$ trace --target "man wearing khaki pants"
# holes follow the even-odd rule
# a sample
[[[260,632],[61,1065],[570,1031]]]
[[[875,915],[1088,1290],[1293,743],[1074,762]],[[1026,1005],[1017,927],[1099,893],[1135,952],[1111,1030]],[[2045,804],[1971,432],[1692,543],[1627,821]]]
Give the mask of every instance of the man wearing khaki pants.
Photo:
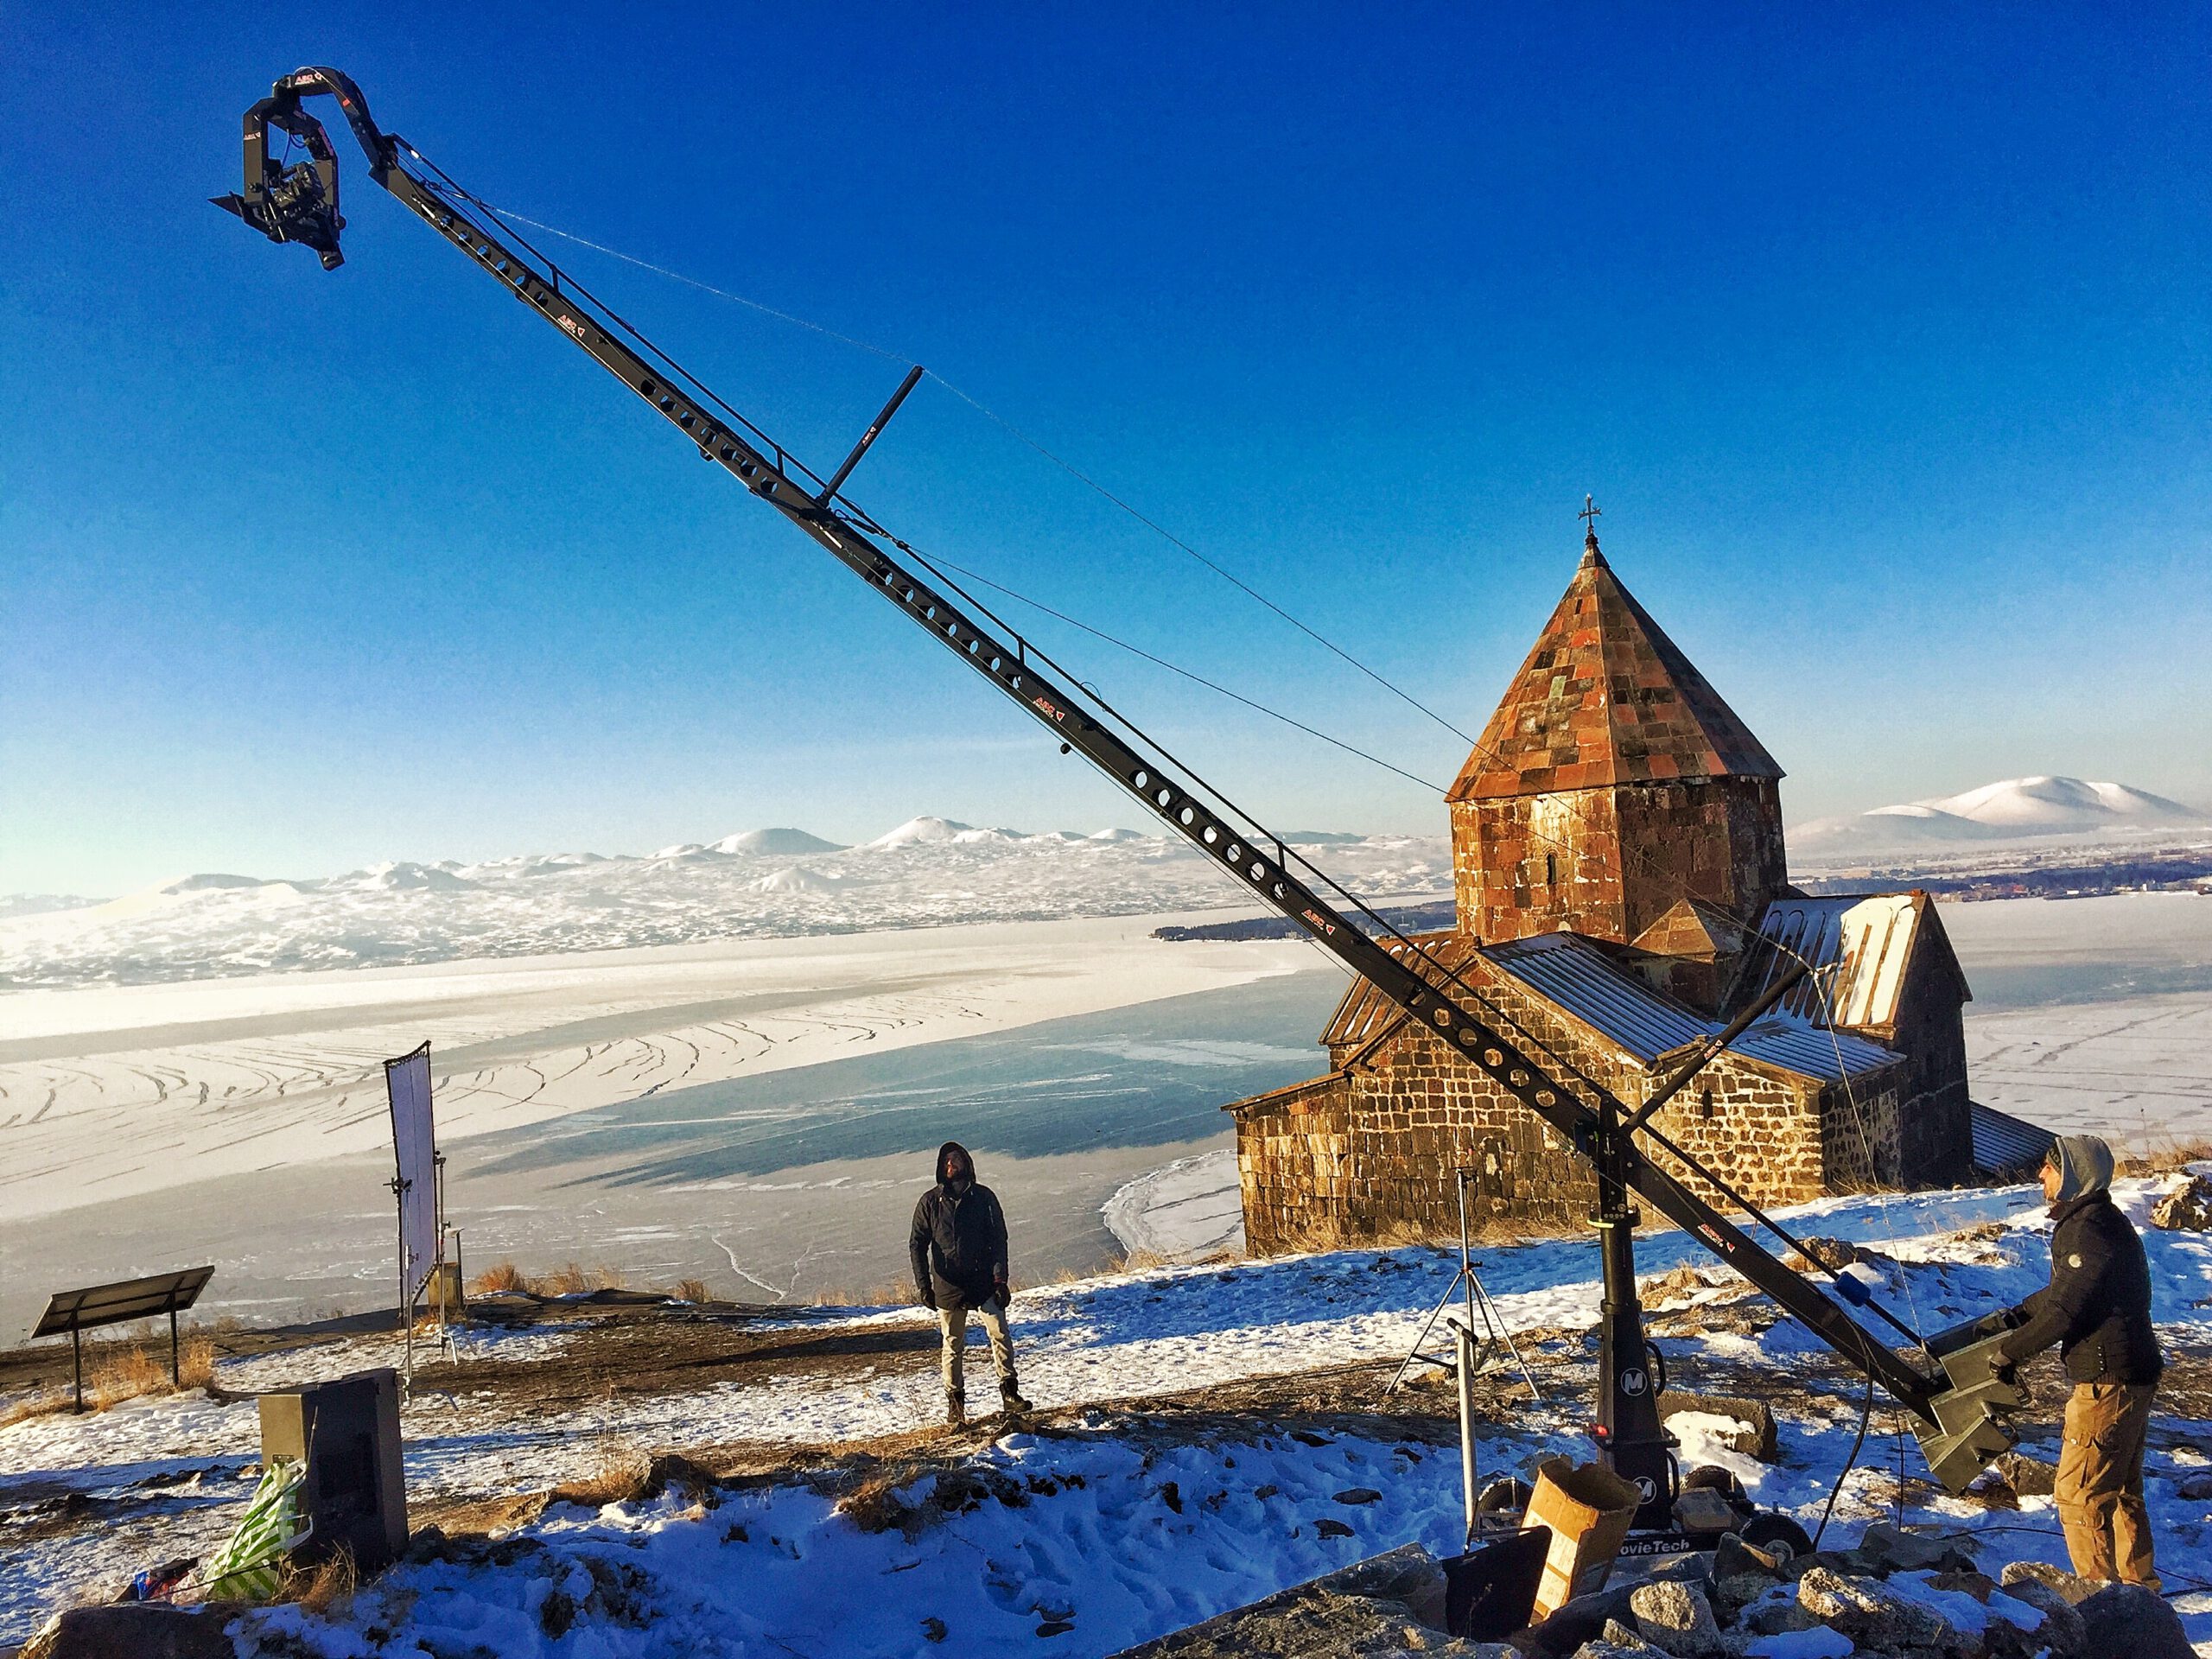
[[[1003,1408],[1011,1414],[1030,1408],[1019,1392],[1006,1311],[1009,1300],[1007,1226],[995,1194],[976,1180],[972,1158],[961,1144],[950,1141],[938,1149],[936,1185],[918,1202],[910,1234],[910,1260],[920,1300],[938,1313],[942,1340],[942,1365],[948,1424],[958,1427],[965,1420],[964,1356],[967,1320],[971,1313],[979,1317],[987,1332],[998,1375]]]
[[[2108,1194],[2115,1161],[2107,1143],[2095,1136],[2061,1136],[2050,1150],[2043,1170],[2044,1193],[2054,1217],[2051,1283],[2014,1310],[2024,1320],[2001,1344],[1999,1376],[2009,1382],[2012,1368],[2057,1342],[2073,1390],[2066,1411],[2055,1497],[2075,1572],[2084,1579],[2126,1580],[2158,1589],[2149,1521],[2143,1497],[2143,1458],[2152,1398],[2164,1366],[2151,1318],[2151,1281],[2143,1243]]]

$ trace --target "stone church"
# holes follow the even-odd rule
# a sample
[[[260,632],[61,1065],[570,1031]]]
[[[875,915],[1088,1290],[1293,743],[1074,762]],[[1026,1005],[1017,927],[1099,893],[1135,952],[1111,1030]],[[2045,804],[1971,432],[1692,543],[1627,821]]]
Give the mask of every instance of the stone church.
[[[1784,1204],[1839,1191],[1953,1184],[1972,1176],[1974,1153],[1961,1014],[1970,993],[1933,903],[1921,892],[1808,897],[1787,881],[1777,762],[1620,582],[1592,532],[1573,578],[1448,793],[1457,927],[1416,938],[1565,1081],[1594,1080],[1635,1105],[1800,957],[1815,969],[1656,1116],[1652,1125],[1757,1203]],[[1361,980],[1352,984],[1319,1037],[1329,1068],[1317,1077],[1233,1103],[1248,1248],[1257,1254],[1457,1233],[1456,1168],[1475,1172],[1476,1222],[1507,1217],[1580,1223],[1596,1198],[1590,1167],[1531,1115]]]

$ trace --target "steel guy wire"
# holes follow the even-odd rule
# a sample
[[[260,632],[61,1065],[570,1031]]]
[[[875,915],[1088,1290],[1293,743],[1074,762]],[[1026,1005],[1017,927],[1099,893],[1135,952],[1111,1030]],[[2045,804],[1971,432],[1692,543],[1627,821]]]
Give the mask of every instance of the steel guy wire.
[[[1147,515],[1110,489],[1028,435],[1026,431],[934,371],[925,371],[928,377],[1033,450],[1191,557],[1204,565],[1386,690],[1475,747],[1497,759],[1496,753],[1317,632],[1237,576]],[[466,189],[411,145],[408,153],[430,168],[452,193],[493,216],[497,221],[514,220],[683,284],[892,361],[912,361],[900,354],[726,289],[560,228],[519,212],[499,208]],[[1054,615],[1115,645],[1131,652],[1218,692],[1431,789],[1436,785],[1327,734],[1187,671],[987,578],[974,578]],[[749,420],[716,397],[705,385],[589,289],[561,270],[556,263],[516,232],[517,238],[553,270],[644,347],[687,380],[710,402],[817,482],[823,481]],[[1287,861],[1291,858],[1400,939],[1414,956],[1442,975],[1446,985],[1458,985],[1526,1039],[1535,1039],[1502,1009],[1497,1009],[1464,980],[1459,972],[1445,967],[1422,948],[1374,913],[1369,906],[1305,858],[1281,849]],[[1676,872],[1669,871],[1617,836],[1614,843],[1623,856],[1635,860],[1679,896],[1688,896],[1688,881]],[[1546,1043],[1536,1038],[1535,1046],[1578,1076],[1581,1073]],[[1531,829],[1531,837],[1573,854],[1579,850],[1574,846]],[[1119,722],[1138,730],[1100,698],[1096,699]],[[1256,819],[1239,808],[1234,810],[1252,828],[1261,828]],[[1591,820],[1580,806],[1570,802],[1570,809],[1587,824]],[[925,556],[893,536],[891,540],[918,557]],[[1744,918],[1736,918],[1749,931],[1756,931]],[[880,533],[887,534],[870,518],[868,523]],[[1183,766],[1195,778],[1200,776],[1193,767]],[[1184,764],[1170,754],[1169,759],[1179,766]],[[1846,1078],[1847,1098],[1851,1093]]]
[[[1498,752],[1484,743],[1478,737],[1471,736],[1455,724],[1416,699],[1382,675],[1293,615],[1287,610],[1215,561],[1138,509],[1099,480],[1057,454],[1032,436],[1022,429],[937,372],[925,369],[925,374],[950,394],[967,404],[979,413],[1007,431],[1017,440],[1057,467],[1065,471],[1114,505],[1188,556],[1236,587],[1256,602],[1282,619],[1367,677],[1462,740],[1468,742],[1476,752],[1492,759],[1500,759]],[[467,190],[437,168],[435,163],[423,156],[410,147],[410,153],[437,172],[440,178],[457,194],[498,218],[529,225],[546,233],[576,244],[664,277],[796,327],[817,334],[861,351],[893,362],[912,363],[911,356],[893,352],[870,342],[732,290],[613,247],[604,243],[550,225],[544,221],[513,210],[496,207]],[[1633,860],[1643,868],[1646,874],[1657,877],[1665,889],[1671,892],[1678,898],[1689,896],[1687,880],[1677,873],[1669,870],[1624,841],[1617,843],[1623,856]],[[607,312],[626,332],[644,344],[657,356],[682,372],[681,367],[664,353],[588,290],[578,283],[575,288]],[[1573,855],[1579,851],[1570,843],[1532,829],[1529,831],[1531,838]],[[748,420],[738,415],[711,393],[707,392],[709,398],[766,442],[774,445],[774,441],[770,439]],[[1569,810],[1590,827],[1597,827],[1586,811],[1581,806],[1569,802]],[[702,391],[707,391],[703,385],[686,372],[685,378],[692,380]],[[880,533],[889,535],[870,518],[869,523]],[[804,469],[818,482],[823,481],[810,469]],[[541,257],[547,257],[541,251],[533,248],[532,251],[538,251]],[[1435,787],[1423,779],[1425,787]],[[1116,645],[1122,643],[1103,635]],[[785,454],[780,446],[777,445],[779,454]],[[1739,923],[1744,923],[1745,918],[1735,917]],[[1076,623],[1089,631],[1087,625]],[[1333,743],[1338,741],[1332,739],[1325,739]],[[1363,753],[1355,749],[1350,751],[1356,753]],[[549,266],[555,263],[548,258]],[[1273,709],[1264,711],[1274,715]],[[1024,602],[1037,603],[1025,599]],[[1177,668],[1176,672],[1186,672]],[[1393,772],[1400,770],[1392,766]],[[1389,766],[1387,762],[1377,762]],[[1339,745],[1349,749],[1350,746]],[[1064,620],[1074,620],[1064,616]],[[1164,666],[1174,666],[1162,663]],[[1235,693],[1224,693],[1234,696]],[[1192,674],[1194,679],[1200,678]]]
[[[926,377],[1122,512],[1230,584],[1351,666],[1463,741],[1476,741],[1468,734],[1221,564],[1158,522],[1096,478],[1046,446],[1029,433],[935,370],[925,369]],[[496,208],[476,195],[467,198],[483,209],[645,270],[890,361],[912,364],[913,359],[747,296],[551,225],[514,210]]]

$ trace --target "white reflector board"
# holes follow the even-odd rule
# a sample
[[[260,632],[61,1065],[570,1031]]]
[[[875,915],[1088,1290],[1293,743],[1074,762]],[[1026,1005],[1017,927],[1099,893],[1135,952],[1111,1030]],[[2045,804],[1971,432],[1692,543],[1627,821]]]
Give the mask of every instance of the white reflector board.
[[[429,1042],[408,1055],[385,1062],[394,1137],[399,1195],[399,1230],[404,1285],[403,1305],[410,1307],[430,1273],[437,1256],[438,1230],[435,1154]]]

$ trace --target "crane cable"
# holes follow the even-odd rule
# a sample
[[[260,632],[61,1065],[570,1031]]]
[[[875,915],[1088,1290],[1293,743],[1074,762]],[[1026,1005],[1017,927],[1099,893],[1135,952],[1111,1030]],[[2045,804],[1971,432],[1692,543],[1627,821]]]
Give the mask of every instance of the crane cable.
[[[925,375],[1048,461],[1193,560],[1201,564],[1401,700],[1467,743],[1477,741],[1460,728],[1102,483],[935,370],[925,368]],[[890,361],[912,363],[911,358],[744,296],[563,230],[511,209],[492,209],[490,204],[471,197],[480,206],[517,221],[781,321],[823,335]]]
[[[1288,611],[1144,513],[1091,476],[1059,456],[1017,426],[934,371],[925,369],[925,375],[1008,432],[1012,435],[1193,559],[1217,573],[1249,597],[1323,645],[1325,648],[1461,739],[1477,753],[1493,760],[1501,758],[1496,750],[1450,721],[1295,618]],[[912,358],[730,289],[564,229],[514,210],[498,207],[464,188],[410,145],[409,152],[432,169],[454,194],[503,221],[512,219],[665,278],[891,362],[911,364]],[[1687,885],[1679,873],[1667,869],[1637,848],[1622,840],[1618,843],[1622,856],[1635,862],[1678,897],[1688,896]],[[1272,709],[1262,710],[1364,759],[1375,757]],[[666,361],[665,354],[580,284],[575,286],[604,308],[625,328]],[[1529,837],[1571,855],[1579,851],[1572,843],[1530,826]],[[1155,658],[1154,661],[1203,685],[1243,702],[1248,700],[1195,674]],[[910,551],[915,551],[871,519],[868,526]],[[1597,828],[1581,807],[1570,802],[1569,809],[1577,818]],[[1749,931],[1758,931],[1746,918],[1731,916]],[[1097,632],[1060,612],[1061,618],[1089,632]],[[746,427],[772,443],[752,423],[736,416]],[[1376,761],[1402,776],[1413,776],[1395,766]],[[1100,632],[1100,637],[1119,646],[1124,643]],[[556,272],[561,268],[549,257],[535,249]],[[1544,1050],[1556,1060],[1564,1060],[1547,1045]],[[1457,978],[1431,960],[1431,964],[1453,979]],[[1015,594],[1032,605],[1039,603]],[[1435,785],[1419,779],[1433,790]],[[1426,951],[1417,953],[1428,961]]]
[[[1378,672],[1103,484],[938,372],[925,369],[924,374],[1025,445],[1193,560],[1201,564],[1412,708],[1482,752],[1496,754],[1488,747]],[[1444,793],[1434,783],[1256,700],[1245,696],[1007,586],[946,559],[931,557],[868,519],[869,526],[934,569],[939,567],[956,572],[1134,655],[1437,793]],[[511,219],[727,301],[892,362],[912,362],[911,358],[746,296],[556,226],[517,210],[499,208],[470,192],[410,145],[410,153],[437,174],[440,180],[454,193],[499,219]],[[1581,1071],[1549,1045],[1465,982],[1459,971],[1446,966],[1308,860],[1281,849],[1287,862],[1293,859],[1400,941],[1419,960],[1437,969],[1446,985],[1458,987],[1526,1039],[1534,1039],[1541,1052],[1579,1077]],[[1834,1027],[1834,1008],[1817,971],[1807,962],[1816,993],[1821,998],[1839,1075],[1868,1165],[1870,1182],[1875,1175],[1872,1147]],[[579,284],[575,285],[627,332],[704,391],[707,388],[609,307]],[[1687,893],[1687,886],[1678,873],[1665,870],[1642,851],[1622,841],[1617,843],[1624,855],[1634,859],[1679,891]],[[1134,731],[1139,730],[1103,699],[1096,687],[1077,680],[1116,720]],[[713,401],[765,440],[766,435],[717,397]],[[1901,1274],[1916,1325],[1921,1317],[1908,1275]],[[1224,801],[1253,828],[1260,828],[1258,821],[1223,795]],[[1568,843],[1532,830],[1532,837],[1573,852]],[[1806,959],[1780,941],[1768,939],[1777,949],[1802,963]],[[547,264],[559,269],[549,257]]]
[[[1227,687],[1033,597],[939,555],[925,555],[907,543],[886,532],[893,543],[934,569],[954,572],[1063,622],[1103,642],[1137,657],[1233,701],[1276,720],[1441,796],[1444,787],[1269,706]]]

